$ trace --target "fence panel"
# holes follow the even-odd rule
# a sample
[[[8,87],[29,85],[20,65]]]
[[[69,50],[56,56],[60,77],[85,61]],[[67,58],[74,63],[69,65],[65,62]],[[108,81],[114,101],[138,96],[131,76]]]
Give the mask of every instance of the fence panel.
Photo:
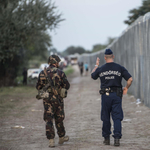
[[[130,26],[123,32],[121,36],[117,38],[114,42],[107,47],[105,48],[109,48],[112,49],[113,53],[114,53],[115,57],[114,61],[124,66],[131,74],[133,78],[133,83],[129,90],[129,93],[133,94],[136,98],[140,98],[143,102],[143,103],[149,107],[150,107],[150,101],[149,97],[150,87],[150,58],[149,60],[150,54],[150,12],[145,15],[146,16],[140,17]],[[97,52],[90,54],[84,54],[79,57],[79,61],[87,62],[91,71],[94,67],[96,60],[97,57],[101,58],[100,59],[100,65],[104,64],[105,63],[104,58],[104,51],[106,50],[101,50]],[[123,86],[125,86],[127,82],[123,81]]]

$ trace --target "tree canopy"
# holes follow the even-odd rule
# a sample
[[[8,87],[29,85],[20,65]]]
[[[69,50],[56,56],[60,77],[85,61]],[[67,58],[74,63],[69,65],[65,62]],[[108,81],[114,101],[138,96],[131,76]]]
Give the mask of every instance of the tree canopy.
[[[34,45],[36,46],[38,42],[39,44],[39,38],[41,42],[43,39],[47,39],[45,44],[50,44],[50,37],[43,32],[47,30],[48,29],[52,29],[56,27],[61,20],[60,18],[60,14],[58,15],[54,13],[54,11],[56,7],[51,4],[49,4],[45,1],[41,0],[28,0],[30,1],[22,0],[7,0],[5,1],[1,1],[0,6],[0,37],[1,35],[0,42],[0,62],[5,60],[6,59],[12,59],[15,55],[20,53],[20,48],[28,48],[28,47],[32,42],[32,46]]]
[[[62,55],[66,56],[72,54],[79,53],[77,54],[89,53],[93,53],[104,49],[116,39],[112,37],[108,37],[107,40],[106,44],[97,44],[93,45],[93,46],[92,50],[87,50],[80,46],[76,47],[74,46],[70,46],[65,50],[62,52]]]
[[[17,70],[24,61],[25,60],[31,59],[32,56],[39,55],[45,57],[44,52],[46,52],[49,45],[50,47],[51,43],[51,37],[45,32],[48,30],[54,30],[63,19],[61,19],[61,14],[56,13],[56,9],[57,7],[52,3],[47,2],[49,1],[43,0],[6,0],[4,1],[0,1],[0,66],[2,70],[1,69],[0,77],[4,77],[8,79],[7,74],[9,74],[7,70],[7,68],[11,68],[15,73],[13,77],[11,77],[13,81],[14,77],[15,78]]]
[[[115,40],[115,38],[109,37],[108,38],[106,44],[97,44],[93,45],[92,53],[93,52],[97,52],[97,51],[105,49],[105,48]]]
[[[142,2],[142,6],[141,6],[137,8],[135,8],[129,11],[130,16],[129,14],[128,19],[129,20],[125,20],[124,23],[129,25],[133,23],[137,18],[144,15],[148,12],[150,12],[150,0],[143,0]]]
[[[77,46],[79,47],[71,46],[67,48],[63,53],[65,55],[75,54],[76,53],[81,54],[86,52],[86,51],[83,47]]]

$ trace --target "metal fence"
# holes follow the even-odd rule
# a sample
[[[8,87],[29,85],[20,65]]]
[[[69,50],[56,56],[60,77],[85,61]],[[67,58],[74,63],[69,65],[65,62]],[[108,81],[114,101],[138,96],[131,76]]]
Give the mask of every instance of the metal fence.
[[[149,96],[150,90],[150,58],[149,60],[150,54],[150,12],[144,16],[140,17],[131,25],[112,43],[107,47],[105,48],[109,48],[112,49],[113,53],[114,53],[115,57],[114,61],[124,66],[129,71],[133,78],[133,83],[129,89],[129,93],[133,95],[137,98],[140,98],[143,103],[149,107],[150,107],[150,100]],[[105,63],[104,58],[104,53],[105,49],[91,54],[84,54],[79,57],[79,61],[87,62],[91,71],[94,67],[96,60],[97,57],[101,58],[100,59],[100,65],[104,64]],[[123,86],[125,86],[127,82],[123,81]]]

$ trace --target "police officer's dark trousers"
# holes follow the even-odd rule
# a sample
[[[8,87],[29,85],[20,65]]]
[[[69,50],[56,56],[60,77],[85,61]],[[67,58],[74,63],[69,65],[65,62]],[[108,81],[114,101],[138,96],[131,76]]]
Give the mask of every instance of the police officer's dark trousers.
[[[114,129],[113,133],[114,133],[113,137],[116,138],[120,139],[122,135],[121,133],[122,127],[121,122],[123,119],[122,102],[122,98],[118,97],[114,91],[113,93],[109,93],[108,97],[106,94],[103,94],[102,97],[102,102],[101,107],[102,105],[101,112],[101,120],[103,121],[102,132],[102,136],[105,137],[105,138],[110,136],[111,132],[111,128],[110,115],[112,116],[112,119],[114,123]]]

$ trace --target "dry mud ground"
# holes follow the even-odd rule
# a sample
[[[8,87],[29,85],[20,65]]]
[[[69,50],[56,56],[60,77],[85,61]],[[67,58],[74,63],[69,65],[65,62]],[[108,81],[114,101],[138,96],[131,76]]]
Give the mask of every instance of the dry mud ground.
[[[130,96],[128,95],[123,97],[123,101],[124,119],[122,123],[123,136],[121,140],[121,144],[120,147],[113,147],[113,139],[111,136],[111,145],[107,146],[103,145],[103,139],[101,135],[102,130],[101,129],[102,123],[100,119],[100,112],[101,98],[98,91],[100,81],[98,80],[95,81],[90,78],[90,75],[86,76],[80,77],[79,71],[77,66],[74,66],[75,72],[69,78],[71,85],[71,87],[68,93],[68,98],[64,99],[65,107],[65,114],[66,114],[64,122],[67,134],[70,136],[70,140],[62,146],[58,145],[58,138],[57,133],[55,139],[56,147],[53,149],[58,150],[132,150],[150,150],[150,109],[142,104],[137,105],[134,96]],[[25,105],[30,103],[31,107],[27,108],[22,117],[5,117],[0,120],[0,150],[45,150],[52,149],[48,147],[48,141],[45,136],[45,123],[43,120],[43,106],[42,101],[37,101],[34,97],[30,97],[24,104]],[[12,128],[17,125],[25,127],[26,128]],[[21,113],[17,109],[12,113]],[[112,128],[113,131],[113,125]]]

